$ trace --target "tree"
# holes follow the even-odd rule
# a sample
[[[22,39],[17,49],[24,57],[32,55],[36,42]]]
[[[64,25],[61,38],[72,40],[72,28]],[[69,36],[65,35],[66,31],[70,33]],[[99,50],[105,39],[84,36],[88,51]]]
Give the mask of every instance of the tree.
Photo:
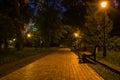
[[[88,16],[86,16],[86,20],[85,27],[83,31],[84,31],[84,38],[86,42],[90,44],[95,45],[103,46],[104,42],[103,44],[104,40],[104,26],[105,28],[105,38],[106,44],[104,45],[108,45],[108,43],[107,43],[109,40],[109,33],[111,32],[112,28],[112,24],[113,24],[109,17],[107,13],[105,15],[103,11],[96,11],[99,10],[98,7],[92,6],[91,7],[88,3],[89,8],[87,12],[88,12]],[[105,24],[104,22],[105,20]]]
[[[24,1],[25,0],[14,0],[14,3],[13,3],[15,7],[16,8],[12,8],[15,10],[15,16],[16,14],[15,19],[15,24],[17,32],[16,35],[17,35],[16,39],[17,37],[16,44],[16,48],[18,49],[22,49],[24,45],[24,32],[23,34],[24,30],[24,23],[28,22],[29,18],[30,20],[30,15],[28,15],[29,13],[27,12],[31,10],[27,9],[30,7],[26,6],[29,4],[25,4]],[[27,16],[27,17],[26,18],[26,16]]]
[[[55,2],[53,2],[54,4],[53,3],[50,7],[49,5],[49,1],[45,2],[48,4],[43,4],[45,3],[42,4],[43,8],[42,6],[43,9],[38,11],[38,13],[36,17],[35,16],[35,21],[37,25],[39,33],[40,33],[40,37],[41,35],[43,42],[44,40],[44,45],[47,46],[51,46],[58,45],[60,44],[60,40],[63,36],[63,33],[67,32],[64,30],[64,27],[60,18],[59,15],[61,15],[61,11],[60,9],[56,9],[54,6],[55,4]]]
[[[120,37],[116,36],[114,36],[110,38],[110,45],[109,46],[110,50],[119,51],[120,49]]]
[[[43,27],[42,25],[42,35],[45,40],[45,42],[49,45],[55,44],[59,44],[60,39],[62,38],[64,33],[66,33],[65,29],[64,31],[64,26],[57,16],[56,12],[55,15],[53,11],[51,14],[49,12],[50,15],[45,16],[50,18],[45,18],[48,20],[45,20],[45,23]],[[49,34],[46,34],[47,33]]]
[[[14,27],[12,19],[8,16],[1,14],[0,15],[1,19],[0,17],[0,26],[1,24],[0,29],[0,46],[1,48],[2,44],[4,44],[4,48],[7,48],[8,46],[8,38],[9,40],[14,38],[15,36],[16,31],[15,30],[15,25]]]
[[[84,17],[86,14],[86,5],[84,5],[84,2],[78,2],[78,0],[71,0],[73,1],[69,0],[71,1],[65,0],[63,0],[62,5],[66,7],[67,9],[67,10],[63,15],[63,23],[67,25],[72,25],[82,27],[85,22],[85,17]]]
[[[31,13],[27,13],[30,11],[28,7],[28,4],[26,4],[25,5],[24,0],[12,0],[14,1],[8,0],[1,0],[0,3],[0,7],[1,11],[0,9],[1,14],[0,14],[3,20],[0,20],[3,22],[0,22],[2,24],[1,28],[1,32],[2,34],[6,33],[10,35],[8,36],[4,36],[4,37],[7,41],[9,38],[9,36],[13,36],[14,39],[16,37],[17,38],[17,42],[16,44],[18,49],[23,48],[23,38],[24,40],[23,35],[24,27],[24,23],[28,22],[30,15],[27,15]],[[1,41],[2,43],[2,40]]]
[[[120,27],[119,28],[120,22],[120,18],[119,20],[120,12],[120,1],[118,0],[116,0],[116,4],[115,2],[113,6],[114,8],[111,9],[110,15],[113,22],[113,27],[114,25],[112,32],[111,31],[111,36],[120,36],[120,31],[119,33]]]

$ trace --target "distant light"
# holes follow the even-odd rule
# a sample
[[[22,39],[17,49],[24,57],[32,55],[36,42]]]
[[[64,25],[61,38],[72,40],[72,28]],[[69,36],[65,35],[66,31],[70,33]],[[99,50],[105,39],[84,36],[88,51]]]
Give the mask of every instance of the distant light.
[[[28,38],[31,38],[31,34],[29,32],[27,35]]]
[[[76,31],[74,34],[74,35],[76,38],[80,36],[79,35]]]
[[[107,6],[107,2],[106,1],[102,1],[104,2],[101,2],[101,7],[105,8]]]
[[[11,43],[14,41],[10,40],[8,41]]]
[[[14,41],[16,41],[15,37],[13,40]]]

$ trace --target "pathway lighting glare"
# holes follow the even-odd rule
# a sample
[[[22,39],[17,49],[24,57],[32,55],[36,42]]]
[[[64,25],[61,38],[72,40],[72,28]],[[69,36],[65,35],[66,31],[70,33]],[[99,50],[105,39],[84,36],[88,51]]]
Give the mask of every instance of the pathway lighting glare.
[[[16,41],[15,37],[13,40],[14,41]]]
[[[74,35],[76,38],[80,36],[79,35],[78,33],[74,33]]]
[[[101,2],[101,7],[104,8],[107,6],[107,2],[106,1],[102,1],[104,2]]]
[[[27,35],[28,38],[31,38],[31,34],[29,32]]]

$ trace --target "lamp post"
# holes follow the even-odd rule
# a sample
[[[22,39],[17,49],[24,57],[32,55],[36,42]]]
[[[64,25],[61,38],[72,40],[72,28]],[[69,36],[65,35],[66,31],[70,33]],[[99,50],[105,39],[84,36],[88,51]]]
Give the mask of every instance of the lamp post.
[[[74,44],[74,48],[77,49],[78,47],[78,41],[79,33],[78,32],[74,32],[73,37],[74,35],[75,40]]]
[[[31,38],[32,36],[29,32],[27,35],[28,38]]]
[[[106,31],[105,26],[106,28],[105,22],[106,12],[105,8],[106,10],[107,5],[107,1],[102,1],[101,4],[101,6],[104,10],[104,20],[103,33],[103,57],[107,56],[106,55]]]
[[[75,44],[78,49],[81,48],[81,45],[82,33],[78,32],[75,32],[74,35],[76,42],[75,40]]]
[[[74,34],[75,38],[78,38],[79,36],[79,35],[76,31]]]

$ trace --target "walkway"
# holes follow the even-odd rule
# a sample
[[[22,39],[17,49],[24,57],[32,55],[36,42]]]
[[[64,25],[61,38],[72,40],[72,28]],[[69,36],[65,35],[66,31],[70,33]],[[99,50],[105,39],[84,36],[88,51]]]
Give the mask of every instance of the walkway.
[[[61,49],[55,52],[40,59],[39,59],[36,61],[15,71],[1,78],[0,79],[1,80],[103,80],[97,73],[86,64],[84,63],[85,64],[80,64],[78,63],[78,59],[76,55],[67,48],[63,48],[65,49]]]

